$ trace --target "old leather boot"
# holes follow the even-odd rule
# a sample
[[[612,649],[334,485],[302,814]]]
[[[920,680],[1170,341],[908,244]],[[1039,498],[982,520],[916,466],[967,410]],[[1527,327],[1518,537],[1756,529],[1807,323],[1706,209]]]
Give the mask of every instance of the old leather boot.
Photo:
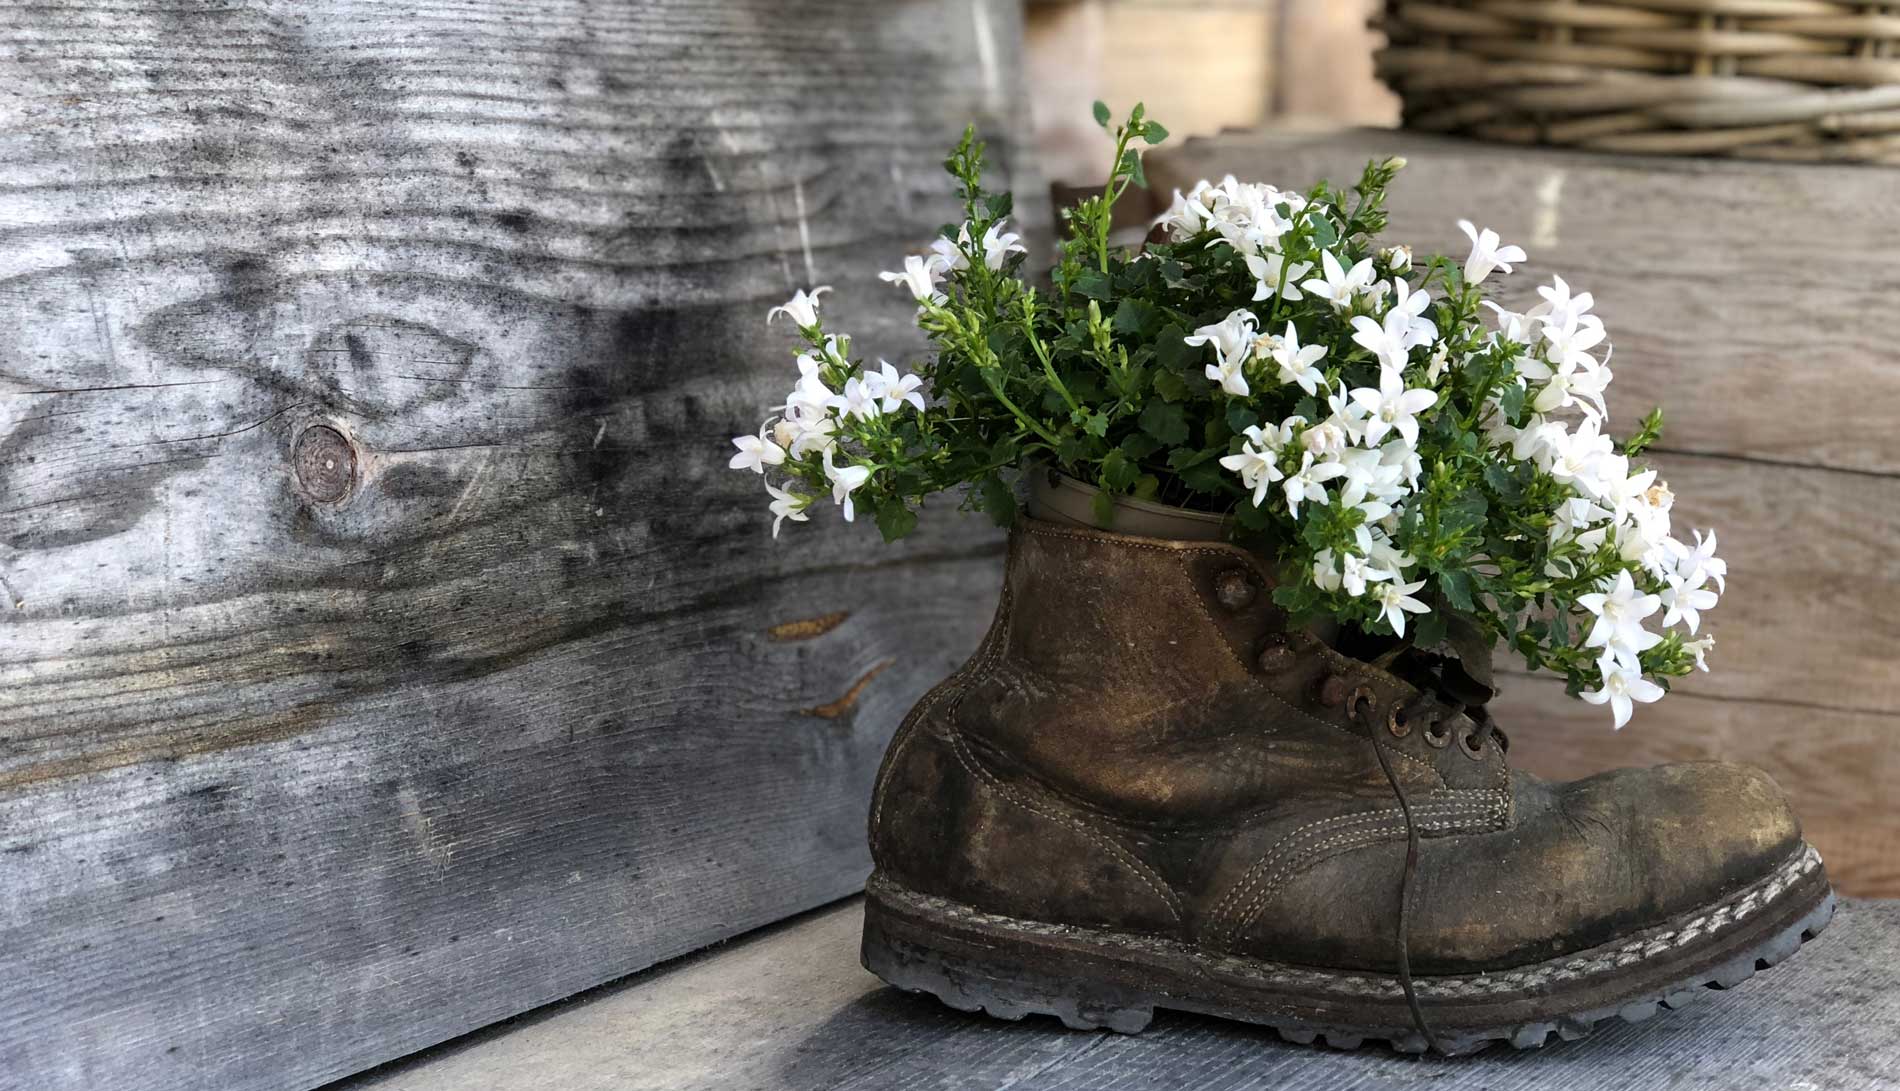
[[[1157,1005],[1267,1024],[1290,1040],[1350,1047],[1370,1037],[1410,1050],[1472,1051],[1500,1038],[1523,1048],[1582,1034],[1612,1014],[1633,1022],[1782,960],[1829,921],[1834,903],[1827,876],[1774,783],[1752,768],[1711,762],[1617,772],[1556,784],[1507,768],[1504,743],[1481,708],[1463,711],[1412,660],[1383,671],[1282,625],[1259,560],[1235,546],[1138,538],[1025,521],[1013,535],[1001,608],[977,655],[922,700],[898,732],[877,782],[869,832],[876,870],[868,886],[863,961],[887,982],[1006,1018],[1053,1013],[1072,1026],[1141,1030]]]

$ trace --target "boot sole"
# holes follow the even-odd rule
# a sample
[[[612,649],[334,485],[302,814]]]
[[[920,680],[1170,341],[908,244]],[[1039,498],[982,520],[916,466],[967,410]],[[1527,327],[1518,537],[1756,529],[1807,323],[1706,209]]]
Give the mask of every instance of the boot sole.
[[[932,994],[950,1007],[1016,1021],[1030,1014],[1054,1015],[1070,1028],[1140,1032],[1160,1007],[1265,1025],[1290,1042],[1353,1049],[1368,1041],[1384,1041],[1401,1052],[1425,1052],[1427,1043],[1414,1027],[1396,978],[1359,971],[1328,971],[1210,952],[1164,938],[1015,919],[912,891],[877,873],[868,883],[861,962],[867,969],[898,989]],[[1769,876],[1691,913],[1593,949],[1526,966],[1474,975],[1414,977],[1416,991],[1441,1053],[1473,1053],[1501,1040],[1521,1049],[1542,1047],[1554,1033],[1565,1041],[1581,1038],[1612,1016],[1633,1024],[1696,999],[1704,988],[1729,989],[1791,955],[1828,925],[1836,902],[1817,853],[1805,845]]]

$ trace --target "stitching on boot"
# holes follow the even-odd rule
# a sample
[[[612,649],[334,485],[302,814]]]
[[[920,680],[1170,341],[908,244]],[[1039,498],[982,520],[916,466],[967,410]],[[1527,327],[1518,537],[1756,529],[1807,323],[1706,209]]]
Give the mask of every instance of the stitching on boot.
[[[871,838],[874,848],[881,837],[887,773],[893,772],[920,725],[937,705],[954,694],[954,701],[948,710],[953,715],[970,686],[988,671],[997,657],[997,648],[1006,642],[1013,604],[1013,597],[1007,578],[999,597],[997,615],[982,644],[965,667],[933,689],[900,725],[889,756],[876,781],[871,819]],[[1014,555],[1013,542],[1006,554],[1006,567]],[[953,721],[948,729],[956,731]]]
[[[1227,944],[1238,938],[1264,908],[1279,884],[1310,862],[1317,853],[1345,838],[1369,832],[1355,827],[1375,826],[1381,835],[1372,840],[1382,840],[1390,826],[1377,825],[1397,820],[1396,833],[1403,835],[1402,809],[1393,808],[1357,813],[1311,822],[1285,836],[1250,866],[1245,876],[1226,893],[1208,921],[1215,937]],[[1422,803],[1414,808],[1420,830],[1451,830],[1469,826],[1469,819],[1495,814],[1496,804],[1463,798]],[[1314,838],[1328,838],[1314,844]]]
[[[1079,819],[1040,807],[982,767],[970,753],[959,732],[950,737],[953,752],[965,768],[1009,801],[1033,813],[1071,827],[1112,856],[1129,867],[1148,889],[1159,897],[1176,923],[1182,923],[1182,908],[1178,899],[1146,864],[1125,849],[1104,838]]]
[[[1616,946],[1585,955],[1561,957],[1513,970],[1415,978],[1420,996],[1465,997],[1535,988],[1625,966],[1663,952],[1684,945],[1723,925],[1735,925],[1774,903],[1788,889],[1814,872],[1823,863],[1817,851],[1806,845],[1768,877],[1665,932],[1653,928]],[[1221,973],[1270,986],[1304,986],[1390,998],[1401,994],[1396,978],[1364,972],[1325,972],[1240,955],[1212,956],[1185,943],[1157,937],[1011,918],[909,890],[874,876],[870,884],[880,896],[913,904],[938,915],[1036,935],[1092,938],[1130,949],[1193,959]]]

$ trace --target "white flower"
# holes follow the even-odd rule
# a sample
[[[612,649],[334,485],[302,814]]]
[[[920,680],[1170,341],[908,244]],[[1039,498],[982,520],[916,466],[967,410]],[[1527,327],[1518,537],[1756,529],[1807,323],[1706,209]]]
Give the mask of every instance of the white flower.
[[[1573,296],[1562,277],[1554,275],[1550,286],[1540,286],[1537,290],[1546,302],[1533,308],[1529,313],[1529,317],[1542,317],[1551,324],[1564,325],[1585,317],[1594,305],[1593,294],[1586,292]]]
[[[902,272],[879,272],[879,278],[889,283],[899,284],[908,289],[919,303],[941,303],[945,297],[936,290],[936,285],[941,276],[937,263],[930,258],[920,255],[910,255],[905,258]]]
[[[986,269],[1000,271],[1010,253],[1026,253],[1026,247],[1020,243],[1021,236],[1016,233],[1003,231],[1004,221],[999,220],[991,225],[984,234],[982,244]]]
[[[1578,596],[1577,603],[1597,617],[1584,642],[1584,647],[1602,647],[1633,662],[1636,655],[1660,642],[1660,635],[1645,630],[1641,623],[1661,607],[1661,599],[1655,595],[1640,593],[1635,587],[1629,572],[1624,570],[1613,580],[1606,579],[1599,592]]]
[[[1410,596],[1424,586],[1424,580],[1408,583],[1384,583],[1371,590],[1371,595],[1382,611],[1382,616],[1392,627],[1396,636],[1403,638],[1406,624],[1405,613],[1427,613],[1430,609],[1424,602]]]
[[[1668,549],[1675,557],[1677,571],[1686,575],[1700,571],[1715,581],[1719,590],[1725,592],[1726,561],[1714,555],[1717,543],[1715,532],[1711,529],[1705,538],[1700,530],[1694,532],[1696,545],[1692,548],[1674,539],[1665,543]]]
[[[1384,249],[1379,252],[1379,256],[1388,271],[1394,273],[1403,273],[1411,268],[1413,257],[1410,247],[1403,245],[1396,245]]]
[[[1244,375],[1244,359],[1239,357],[1223,357],[1216,363],[1207,365],[1205,369],[1205,377],[1215,383],[1227,394],[1237,397],[1245,397],[1249,395],[1250,389]]]
[[[1300,346],[1297,330],[1292,322],[1288,320],[1283,334],[1277,338],[1272,338],[1267,346],[1266,356],[1277,366],[1275,376],[1279,382],[1297,384],[1306,394],[1313,395],[1326,380],[1315,365],[1326,357],[1325,345]]]
[[[802,289],[795,291],[794,295],[784,304],[768,311],[768,324],[781,314],[787,315],[799,328],[808,328],[818,325],[818,297],[831,290],[830,286],[818,286],[808,293]]]
[[[937,270],[945,274],[966,269],[969,263],[965,251],[969,244],[967,224],[959,227],[957,239],[939,236],[930,243],[926,260],[935,266]]]
[[[1580,693],[1581,699],[1593,704],[1610,703],[1615,719],[1615,728],[1619,730],[1629,722],[1633,708],[1632,702],[1651,703],[1661,698],[1665,692],[1662,687],[1642,676],[1640,668],[1620,661],[1610,656],[1604,656],[1598,663],[1602,681],[1599,689]]]
[[[810,356],[801,356],[799,360],[802,373],[799,381],[789,395],[781,410],[789,420],[804,421],[823,417],[827,415],[836,395],[821,379]],[[812,365],[807,369],[808,361]]]
[[[1290,302],[1303,300],[1303,296],[1298,286],[1300,279],[1312,270],[1312,263],[1303,261],[1294,263],[1287,268],[1283,254],[1273,252],[1264,256],[1248,255],[1242,260],[1257,283],[1252,299],[1257,302],[1271,298],[1277,293],[1280,298]],[[1284,280],[1284,290],[1280,289]]]
[[[1301,468],[1285,479],[1283,487],[1290,515],[1297,519],[1300,503],[1307,500],[1325,504],[1328,497],[1322,483],[1346,474],[1345,467],[1334,461],[1315,463],[1313,453],[1309,451],[1303,454]]]
[[[813,452],[828,452],[836,443],[837,422],[835,418],[827,415],[782,421],[775,435],[794,458],[801,458]],[[784,432],[788,425],[793,430],[790,440],[786,442]]]
[[[1212,344],[1220,360],[1224,362],[1230,359],[1244,359],[1255,331],[1255,316],[1243,309],[1235,309],[1219,323],[1198,328],[1184,339],[1185,344],[1194,347]]]
[[[1718,593],[1703,586],[1708,574],[1700,570],[1695,570],[1685,575],[1670,574],[1667,588],[1658,596],[1665,609],[1662,625],[1666,627],[1681,620],[1692,635],[1699,629],[1699,612],[1717,606]]]
[[[732,443],[739,450],[728,463],[731,469],[751,469],[763,476],[767,465],[777,466],[785,462],[785,450],[766,434],[772,426],[771,421],[762,424],[758,435],[744,435],[733,438]]]
[[[1339,312],[1351,307],[1356,297],[1368,290],[1373,278],[1373,267],[1371,258],[1364,259],[1352,267],[1350,271],[1343,269],[1338,259],[1329,251],[1323,251],[1321,255],[1324,279],[1314,278],[1299,285],[1303,290],[1328,302]]]
[[[1430,303],[1430,296],[1425,289],[1412,290],[1404,279],[1394,278],[1390,281],[1394,295],[1392,306],[1385,316],[1388,327],[1392,325],[1394,313],[1404,317],[1404,342],[1407,349],[1420,345],[1430,344],[1437,339],[1438,333],[1435,324],[1422,316]]]
[[[870,466],[854,465],[841,468],[835,465],[832,456],[834,451],[827,449],[823,457],[824,473],[832,485],[832,499],[835,504],[841,505],[844,519],[848,522],[854,521],[854,506],[850,493],[867,482],[873,470]]]
[[[829,407],[838,409],[842,416],[868,420],[880,415],[879,390],[873,376],[852,377],[846,381],[842,394],[832,396],[827,403]]]
[[[775,516],[772,528],[773,538],[777,538],[783,521],[788,518],[798,522],[808,521],[808,515],[805,509],[811,501],[810,497],[777,488],[767,482],[766,489],[773,499],[769,506],[771,513]]]
[[[1709,670],[1705,659],[1715,644],[1714,636],[1703,636],[1696,640],[1684,642],[1683,648],[1694,656],[1697,669],[1705,673]]]
[[[1513,272],[1513,263],[1527,261],[1527,255],[1523,249],[1515,245],[1499,246],[1500,238],[1494,230],[1486,228],[1480,232],[1469,220],[1458,220],[1458,226],[1471,239],[1472,249],[1463,266],[1464,279],[1469,284],[1479,284],[1498,268],[1508,274]]]
[[[1328,419],[1306,429],[1300,437],[1303,449],[1312,454],[1322,456],[1338,456],[1345,452],[1352,440],[1347,428],[1336,419]]]
[[[1613,453],[1613,443],[1610,437],[1601,434],[1599,421],[1593,417],[1584,417],[1575,432],[1566,432],[1559,422],[1547,422],[1539,429],[1546,440],[1538,454],[1548,456],[1547,465],[1541,457],[1539,461],[1554,480],[1562,483],[1576,483],[1581,491],[1595,496],[1603,488],[1598,469],[1609,464],[1607,460]]]
[[[1449,365],[1450,348],[1448,343],[1440,341],[1429,359],[1426,374],[1427,381],[1434,384],[1438,382]]]
[[[876,373],[866,373],[866,382],[881,401],[881,410],[886,413],[895,412],[908,402],[920,412],[925,411],[925,403],[920,391],[923,379],[914,373],[899,374],[889,362],[880,359],[881,370]]]
[[[1367,413],[1362,441],[1369,447],[1376,446],[1388,431],[1396,431],[1409,446],[1416,446],[1418,431],[1416,415],[1436,404],[1438,400],[1437,392],[1422,388],[1405,389],[1401,372],[1391,368],[1382,368],[1379,388],[1358,388],[1351,391],[1352,400]]]
[[[1244,431],[1247,441],[1239,452],[1222,457],[1218,462],[1222,467],[1240,475],[1244,487],[1253,490],[1252,502],[1257,508],[1263,502],[1273,482],[1280,480],[1284,476],[1277,464],[1276,435],[1264,431],[1258,426],[1251,426]]]

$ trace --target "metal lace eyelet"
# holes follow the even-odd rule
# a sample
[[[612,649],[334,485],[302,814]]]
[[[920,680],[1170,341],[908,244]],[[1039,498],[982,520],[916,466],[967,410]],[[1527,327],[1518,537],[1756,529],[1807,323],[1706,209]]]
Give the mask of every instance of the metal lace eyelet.
[[[1239,567],[1220,572],[1215,582],[1215,595],[1220,604],[1230,612],[1238,612],[1251,604],[1256,596],[1256,590],[1247,572]]]
[[[1443,749],[1451,743],[1453,733],[1450,727],[1442,723],[1431,723],[1422,732],[1425,741],[1432,747]]]
[[[1338,675],[1328,674],[1321,682],[1317,691],[1317,700],[1326,707],[1337,707],[1343,703],[1346,697],[1346,679]]]
[[[1394,703],[1387,717],[1387,725],[1391,735],[1397,738],[1407,737],[1412,732],[1412,726],[1402,703]]]
[[[1459,736],[1460,748],[1467,757],[1476,760],[1482,760],[1484,756],[1483,744],[1477,740],[1476,732],[1465,732]]]
[[[1376,700],[1375,695],[1368,686],[1360,685],[1352,691],[1347,704],[1347,710],[1349,717],[1355,720],[1363,720],[1365,712],[1374,706]]]

